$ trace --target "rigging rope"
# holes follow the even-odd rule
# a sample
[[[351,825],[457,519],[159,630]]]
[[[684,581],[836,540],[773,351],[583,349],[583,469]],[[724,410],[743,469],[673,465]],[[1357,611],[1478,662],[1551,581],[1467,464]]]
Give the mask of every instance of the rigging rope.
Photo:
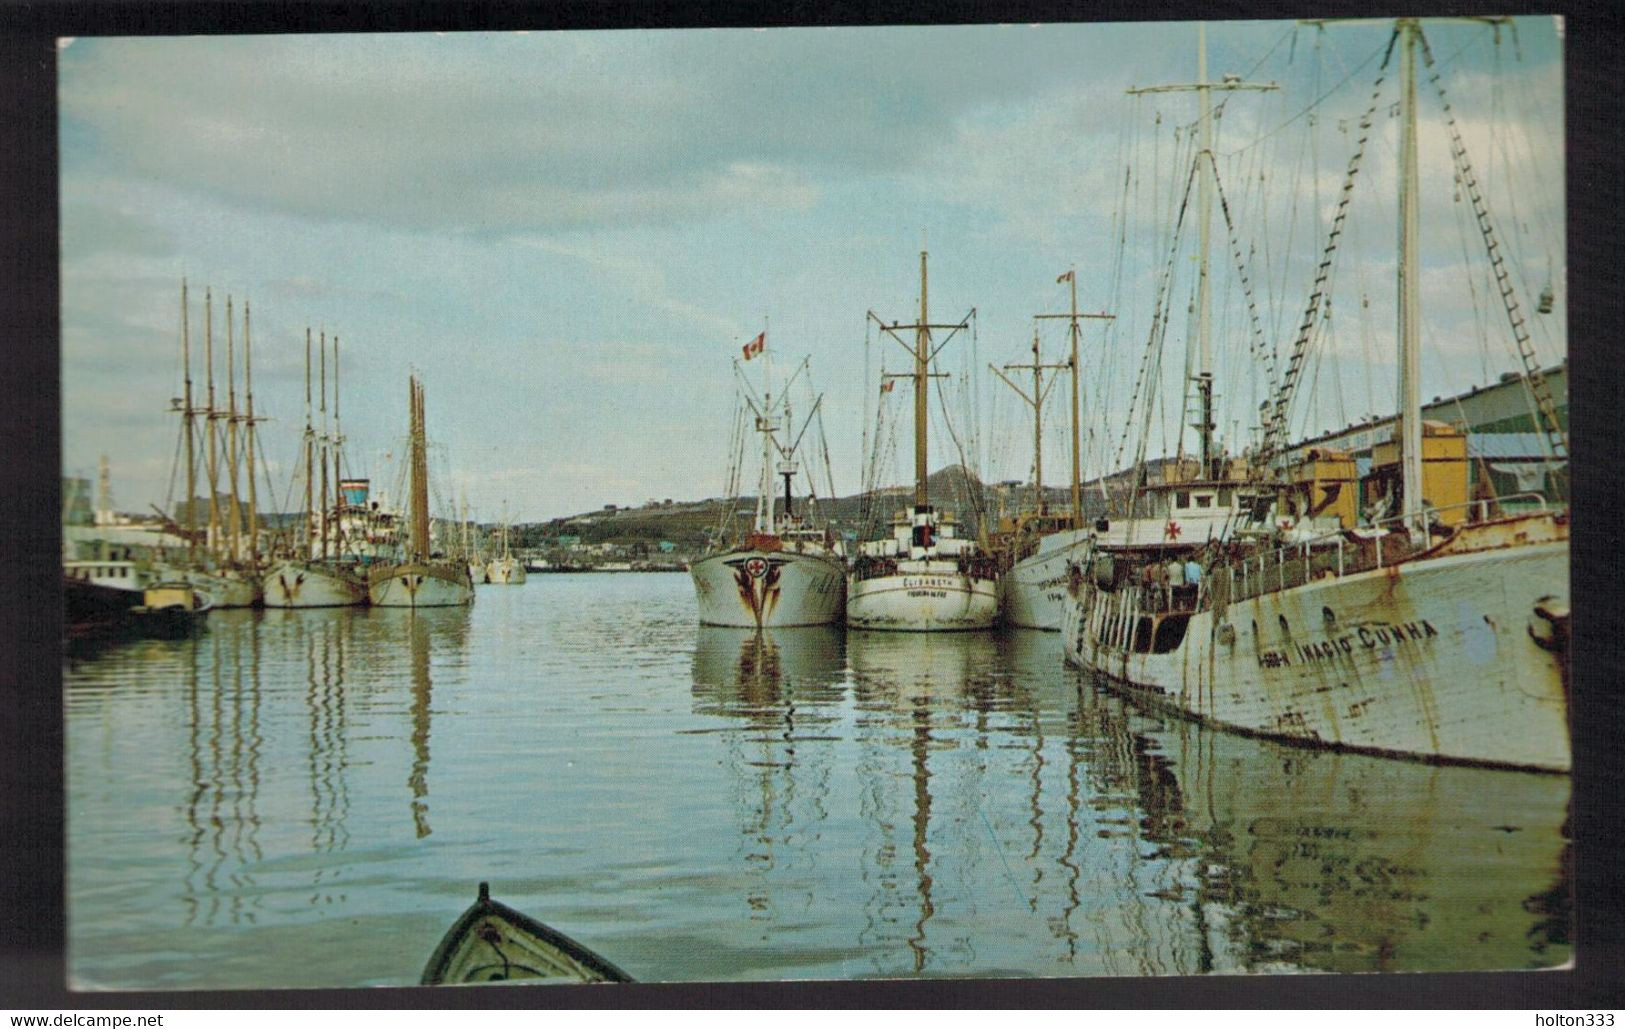
[[[1450,103],[1446,94],[1426,37],[1418,31],[1424,63],[1429,70],[1429,80],[1437,92],[1443,107],[1453,158],[1472,205],[1523,366],[1529,393],[1538,409],[1535,428],[1542,434],[1552,459],[1565,459],[1568,455],[1567,436],[1560,423],[1553,398],[1530,339],[1494,226],[1481,192]]]
[[[1353,186],[1370,137],[1374,115],[1399,33],[1397,27],[1390,37],[1372,93],[1370,104],[1359,121],[1360,135],[1344,179],[1336,213],[1327,240],[1283,381],[1277,394],[1267,423],[1257,472],[1262,472],[1266,463],[1283,447],[1294,393],[1305,359],[1322,301],[1352,197]]]
[[[1276,387],[1276,370],[1274,356],[1267,348],[1256,302],[1244,259],[1241,253],[1237,233],[1216,164],[1210,160],[1214,183],[1240,281],[1253,331],[1248,343],[1250,351],[1255,359],[1263,362],[1268,386],[1272,394]]]
[[[1111,467],[1121,467],[1121,462],[1132,426],[1132,413],[1136,410],[1143,385],[1149,391],[1148,370],[1153,375],[1160,374],[1160,340],[1159,329],[1166,321],[1166,301],[1177,255],[1177,245],[1188,204],[1191,186],[1195,180],[1196,165],[1192,162],[1187,180],[1184,197],[1172,232],[1176,246],[1170,248],[1166,266],[1158,282],[1149,336],[1127,409],[1131,416],[1125,420],[1123,433],[1111,463]],[[1138,453],[1143,457],[1145,437],[1149,435],[1150,404],[1149,400],[1146,405],[1146,424],[1143,430]],[[1154,372],[1152,366],[1154,353],[1157,358]]]

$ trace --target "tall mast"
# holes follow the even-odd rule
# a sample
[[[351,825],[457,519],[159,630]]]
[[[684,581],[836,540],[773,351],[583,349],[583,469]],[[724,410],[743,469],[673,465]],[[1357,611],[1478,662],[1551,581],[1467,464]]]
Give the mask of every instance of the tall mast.
[[[764,325],[763,340],[763,410],[757,421],[757,427],[762,436],[762,464],[758,490],[756,532],[770,535],[773,530],[773,477],[772,472],[773,436],[776,426],[772,396],[771,353],[765,342],[766,329]]]
[[[240,557],[240,530],[241,512],[238,493],[239,465],[238,436],[238,416],[235,387],[234,319],[232,297],[228,293],[226,309],[227,323],[228,389],[227,456],[229,479],[229,515],[230,523],[228,533],[230,561],[235,565]]]
[[[1068,271],[1070,286],[1070,320],[1069,324],[1070,352],[1069,360],[1071,384],[1071,488],[1072,528],[1077,529],[1082,526],[1080,434],[1081,409],[1080,400],[1079,334],[1075,267]]]
[[[928,309],[927,251],[922,249],[920,256],[920,270],[921,278],[919,323],[916,332],[915,365],[915,456],[916,474],[915,505],[917,509],[929,505],[927,485],[927,416],[928,367],[930,344]]]
[[[1199,201],[1198,216],[1200,240],[1198,287],[1198,330],[1199,364],[1196,380],[1200,395],[1200,452],[1204,477],[1210,474],[1212,455],[1212,437],[1213,423],[1211,407],[1212,363],[1210,328],[1210,229],[1213,186],[1217,172],[1213,154],[1211,92],[1247,90],[1272,91],[1278,88],[1274,83],[1262,84],[1244,83],[1234,76],[1226,76],[1218,83],[1208,81],[1205,22],[1198,22],[1198,83],[1128,89],[1130,95],[1164,92],[1196,92],[1200,95],[1199,151],[1194,160],[1205,163],[1205,169],[1199,170]]]
[[[1034,422],[1034,475],[1035,509],[1041,516],[1045,510],[1042,469],[1042,406],[1047,391],[1042,383],[1042,371],[1065,368],[1064,364],[1043,364],[1040,359],[1039,336],[1035,326],[1032,344],[1033,361],[1029,364],[1006,364],[1004,370],[1029,369],[1033,372],[1033,388],[1030,396],[998,368],[990,365],[991,369],[1013,389],[1033,408]]]
[[[410,447],[411,455],[411,476],[412,549],[416,560],[427,560],[430,550],[426,443],[422,385],[413,377],[409,380],[411,412]]]
[[[244,312],[246,429],[248,493],[248,521],[250,566],[257,569],[259,565],[259,528],[255,474],[255,451],[256,435],[252,388],[250,317],[249,301],[245,299]]]
[[[305,362],[306,384],[305,427],[304,431],[305,453],[305,510],[306,514],[305,559],[315,558],[316,512],[313,501],[313,483],[315,471],[314,437],[312,411],[312,342],[311,331],[307,325]]]
[[[1066,317],[1069,321],[1070,355],[1068,363],[1071,373],[1071,500],[1073,529],[1080,528],[1083,523],[1081,495],[1081,446],[1080,437],[1081,413],[1080,319],[1113,320],[1116,316],[1104,313],[1081,314],[1078,310],[1075,266],[1056,280],[1070,283],[1070,308],[1066,314],[1040,314],[1035,317],[1042,319]]]
[[[320,442],[321,488],[320,493],[321,517],[321,555],[324,560],[329,557],[329,529],[330,513],[328,471],[326,457],[331,438],[328,434],[327,413],[326,342],[324,330],[319,335],[320,397],[320,407],[321,423]]]
[[[1403,112],[1400,153],[1399,254],[1397,286],[1398,296],[1398,337],[1400,342],[1399,397],[1400,441],[1402,472],[1402,513],[1413,532],[1419,527],[1411,520],[1423,508],[1422,461],[1422,433],[1419,396],[1420,382],[1419,316],[1417,235],[1419,230],[1418,179],[1415,97],[1415,49],[1420,26],[1415,19],[1399,19],[1403,47],[1401,87]]]
[[[1033,363],[1032,363],[1034,399],[1034,474],[1035,508],[1041,516],[1044,512],[1044,501],[1042,467],[1042,418],[1041,413],[1043,400],[1040,358],[1039,335],[1035,327],[1032,344]]]
[[[208,540],[212,554],[218,546],[220,530],[218,500],[218,464],[216,422],[218,416],[215,405],[212,353],[212,289],[206,288],[206,342],[207,404],[206,423],[208,428],[207,469],[210,490]]]
[[[926,444],[928,379],[947,377],[946,373],[930,373],[928,368],[935,351],[932,347],[931,332],[933,328],[958,331],[967,327],[969,318],[957,323],[933,325],[928,320],[927,250],[920,251],[921,284],[919,321],[912,325],[900,325],[895,321],[887,324],[870,310],[868,315],[882,331],[908,351],[914,362],[914,371],[910,373],[887,373],[886,379],[912,377],[915,383],[915,459],[916,473],[915,506],[919,508],[928,506],[927,483],[927,448]],[[913,346],[905,341],[898,332],[912,329],[916,334]]]
[[[181,327],[183,351],[183,409],[186,462],[187,520],[188,554],[194,562],[198,551],[196,538],[197,518],[195,498],[196,489],[195,416],[190,369],[188,282],[183,278],[181,297]]]
[[[1216,172],[1213,165],[1211,91],[1205,88],[1200,90],[1199,146],[1208,166],[1200,176],[1199,209],[1200,252],[1198,286],[1199,328],[1199,360],[1197,384],[1200,395],[1199,432],[1201,470],[1198,477],[1205,478],[1209,475],[1212,442],[1211,393],[1212,370],[1211,334],[1210,248],[1212,201],[1212,185]],[[1205,22],[1198,22],[1199,42],[1198,80],[1204,84],[1208,81],[1206,34]]]
[[[340,463],[342,452],[343,438],[340,430],[339,357],[339,339],[336,333],[333,342],[333,418],[332,453],[334,485],[333,496],[333,508],[335,519],[333,530],[334,553],[337,557],[342,546],[341,534],[343,527],[343,520],[337,516],[343,505],[343,498],[341,490],[342,478]]]

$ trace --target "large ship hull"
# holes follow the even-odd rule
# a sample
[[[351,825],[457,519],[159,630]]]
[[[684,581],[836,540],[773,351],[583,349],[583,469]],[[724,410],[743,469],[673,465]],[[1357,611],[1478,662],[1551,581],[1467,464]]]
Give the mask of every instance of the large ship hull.
[[[1566,638],[1569,589],[1569,546],[1565,540],[1425,556],[1396,566],[1310,582],[1191,614],[1182,630],[1166,616],[1138,611],[1133,591],[1103,592],[1084,581],[1067,607],[1063,641],[1068,662],[1098,673],[1131,696],[1220,726],[1296,742],[1391,755],[1562,772],[1570,769]]]
[[[997,580],[976,578],[957,570],[953,562],[903,562],[920,566],[918,570],[907,570],[861,579],[854,576],[848,583],[846,620],[849,627],[865,629],[918,632],[976,630],[993,627],[1000,613]],[[931,566],[937,564],[946,566],[940,570]]]
[[[375,606],[408,608],[458,606],[470,604],[474,596],[474,589],[465,564],[459,562],[447,564],[414,562],[380,569],[373,574],[368,589],[369,600]]]
[[[1064,531],[1041,539],[1036,552],[1014,564],[999,580],[1000,616],[1003,623],[1015,627],[1059,631],[1064,619],[1067,596],[1067,562],[1076,555],[1076,547],[1088,539],[1088,532]]]
[[[526,568],[517,558],[494,558],[484,570],[483,581],[492,584],[518,585],[526,582]]]
[[[263,586],[262,582],[252,578],[243,578],[235,574],[225,575],[195,570],[177,570],[170,573],[171,577],[180,579],[209,594],[213,601],[212,608],[249,608],[260,604]]]
[[[313,562],[284,561],[275,565],[265,577],[262,586],[263,602],[266,607],[285,608],[305,608],[351,606],[367,603],[367,583],[364,575],[341,567]]]
[[[846,607],[846,580],[843,562],[833,556],[784,550],[743,549],[705,557],[691,565],[699,619],[705,625],[745,628],[767,628],[832,624],[841,621]]]

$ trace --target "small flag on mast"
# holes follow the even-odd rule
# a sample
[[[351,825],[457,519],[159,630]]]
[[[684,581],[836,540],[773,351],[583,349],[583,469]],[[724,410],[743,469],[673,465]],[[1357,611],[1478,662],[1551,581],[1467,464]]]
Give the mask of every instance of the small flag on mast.
[[[762,353],[765,346],[765,330],[752,340],[743,346],[743,355],[745,360],[749,361],[752,357]]]
[[[1072,281],[1075,279],[1075,270],[1070,270],[1058,277],[1056,281],[1058,283]]]
[[[896,379],[886,379],[880,386],[880,391],[882,394],[887,393],[892,391],[896,383]]]

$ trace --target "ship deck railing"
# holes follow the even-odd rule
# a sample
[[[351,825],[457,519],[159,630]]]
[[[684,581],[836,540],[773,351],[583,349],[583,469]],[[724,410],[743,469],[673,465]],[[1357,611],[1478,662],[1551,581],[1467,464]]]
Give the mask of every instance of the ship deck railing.
[[[1432,543],[1419,547],[1412,544],[1409,533],[1384,531],[1363,539],[1357,534],[1421,523],[1430,529],[1439,523],[1436,516],[1448,511],[1468,510],[1477,516],[1471,521],[1482,522],[1491,520],[1491,505],[1530,501],[1524,511],[1547,511],[1547,499],[1539,492],[1526,492],[1496,499],[1480,499],[1439,507],[1427,507],[1416,513],[1387,518],[1353,530],[1340,529],[1244,557],[1229,567],[1217,568],[1200,585],[1195,610],[1211,606],[1213,581],[1222,576],[1227,577],[1226,601],[1242,600],[1299,586],[1320,578],[1338,578],[1394,566]]]

